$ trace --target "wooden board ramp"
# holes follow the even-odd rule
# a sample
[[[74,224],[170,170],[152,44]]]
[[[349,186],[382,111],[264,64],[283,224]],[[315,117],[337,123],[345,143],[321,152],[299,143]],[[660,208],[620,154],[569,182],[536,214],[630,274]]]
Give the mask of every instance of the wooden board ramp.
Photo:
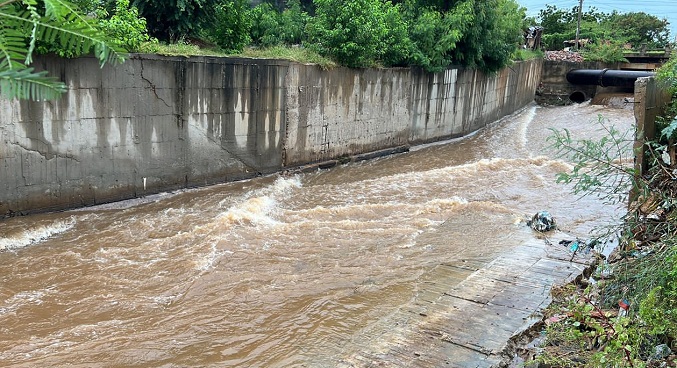
[[[393,313],[378,331],[369,331],[370,341],[358,343],[358,351],[346,352],[338,367],[460,367],[465,368],[494,367],[504,364],[510,339],[526,330],[541,319],[540,311],[551,302],[550,291],[553,286],[571,281],[585,270],[593,261],[592,254],[578,254],[572,259],[572,252],[566,247],[558,244],[559,240],[567,237],[562,234],[555,234],[553,239],[533,239],[502,253],[490,261],[478,262],[463,260],[438,265],[424,277],[412,302]]]

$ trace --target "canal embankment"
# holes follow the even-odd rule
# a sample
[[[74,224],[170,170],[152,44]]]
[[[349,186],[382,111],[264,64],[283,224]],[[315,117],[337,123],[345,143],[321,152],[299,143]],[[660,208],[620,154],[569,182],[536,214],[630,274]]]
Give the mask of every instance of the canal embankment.
[[[100,67],[95,58],[64,59],[46,56],[36,60],[36,67],[58,77],[68,85],[68,91],[59,100],[42,102],[0,100],[0,216],[79,207],[138,197],[165,191],[237,180],[322,162],[465,135],[518,110],[531,102],[540,79],[542,62],[538,60],[519,62],[492,75],[469,69],[450,69],[436,75],[411,68],[322,70],[319,66],[276,60],[205,57],[170,57],[136,54],[120,65]]]

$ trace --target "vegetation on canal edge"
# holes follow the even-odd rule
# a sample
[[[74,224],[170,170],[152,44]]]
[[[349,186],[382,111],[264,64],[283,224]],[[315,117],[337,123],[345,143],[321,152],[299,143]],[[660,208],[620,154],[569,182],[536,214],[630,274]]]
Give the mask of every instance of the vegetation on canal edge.
[[[594,195],[613,203],[623,203],[630,188],[637,194],[621,224],[614,228],[606,228],[591,243],[604,243],[609,236],[618,236],[620,246],[606,259],[601,259],[591,279],[553,290],[553,303],[546,311],[543,343],[535,360],[540,366],[558,367],[677,367],[677,161],[675,157],[675,140],[677,134],[677,57],[660,70],[659,76],[670,86],[674,100],[660,119],[659,138],[647,144],[650,159],[649,169],[640,177],[627,164],[633,161],[615,154],[626,151],[633,140],[599,121],[609,134],[599,141],[585,140],[576,141],[566,132],[556,132],[551,136],[553,147],[576,162],[572,172],[559,174],[558,180],[573,184],[574,192],[583,195]]]
[[[60,0],[7,0],[0,3],[0,96],[11,98],[19,98],[40,100],[56,98],[67,89],[64,83],[50,76],[44,71],[36,71],[31,67],[33,53],[38,52],[48,52],[57,51],[65,56],[70,56],[93,52],[102,65],[107,62],[115,62],[123,60],[121,45],[111,42],[109,38],[93,20],[74,10],[71,4]]]
[[[598,46],[613,44],[620,46],[621,51],[624,44],[628,44],[635,48],[639,48],[644,45],[649,48],[662,48],[669,44],[670,38],[669,22],[656,16],[640,12],[621,13],[617,11],[609,13],[600,12],[596,7],[592,6],[581,13],[581,21],[579,31],[579,38],[589,41],[591,45]],[[578,5],[569,9],[559,8],[554,5],[546,5],[545,9],[540,10],[537,19],[533,19],[531,23],[541,25],[544,29],[542,41],[546,50],[561,50],[564,42],[575,39],[578,26],[579,12]]]
[[[201,55],[281,58],[306,63],[317,63],[327,69],[339,64],[348,67],[415,66],[430,72],[439,72],[453,65],[475,68],[492,74],[514,61],[537,57],[541,53],[522,50],[525,32],[530,26],[538,24],[544,28],[543,41],[547,49],[561,49],[563,39],[572,39],[575,28],[575,12],[549,6],[539,14],[538,20],[526,17],[526,9],[519,6],[516,0],[305,0],[265,1],[252,8],[250,0],[56,0],[0,0],[0,94],[12,98],[48,99],[57,97],[66,89],[63,83],[31,68],[32,53],[53,53],[66,57],[74,57],[93,51],[102,61],[122,60],[123,51],[155,53],[167,55]],[[651,46],[666,46],[669,34],[667,21],[642,13],[600,13],[593,8],[583,14],[581,37],[591,39],[592,43],[585,47],[584,54],[588,60],[616,61],[624,59],[620,45],[645,43]]]
[[[65,89],[65,84],[41,72],[37,73],[30,67],[33,53],[54,53],[66,57],[75,57],[93,51],[103,61],[121,60],[122,50],[185,55],[241,55],[245,49],[257,55],[273,55],[303,62],[319,62],[324,68],[336,64],[352,67],[418,66],[428,71],[439,72],[452,65],[461,65],[493,73],[510,64],[515,51],[521,45],[525,10],[514,0],[456,0],[451,2],[435,0],[328,0],[265,2],[252,8],[249,0],[179,0],[173,1],[139,0],[0,0],[0,93],[8,98],[48,99],[58,97]]]

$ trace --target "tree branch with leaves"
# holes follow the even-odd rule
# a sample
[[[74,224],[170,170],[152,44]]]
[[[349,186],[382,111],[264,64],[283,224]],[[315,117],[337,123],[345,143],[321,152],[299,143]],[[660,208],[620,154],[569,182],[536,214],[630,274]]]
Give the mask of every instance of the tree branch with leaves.
[[[96,23],[80,13],[74,5],[64,0],[7,0],[0,3],[0,96],[9,99],[20,99],[43,100],[57,98],[68,89],[65,84],[54,77],[50,77],[46,71],[37,71],[31,66],[37,41],[42,41],[55,44],[76,56],[92,52],[99,61],[101,66],[110,62],[122,62],[124,58],[124,50],[109,43],[106,35],[96,27]]]

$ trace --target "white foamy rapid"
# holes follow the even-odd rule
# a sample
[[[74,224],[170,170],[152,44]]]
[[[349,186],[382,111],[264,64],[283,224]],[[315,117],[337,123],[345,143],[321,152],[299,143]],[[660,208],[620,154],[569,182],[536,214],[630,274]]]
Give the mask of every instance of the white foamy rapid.
[[[249,225],[253,226],[262,225],[273,225],[279,222],[273,217],[279,203],[283,202],[294,190],[301,187],[301,179],[297,176],[293,177],[280,177],[272,184],[263,188],[252,191],[246,194],[243,199],[232,205],[215,219],[218,224],[228,223],[226,224]]]
[[[65,232],[72,228],[76,223],[75,219],[72,217],[68,219],[56,221],[47,225],[42,225],[27,229],[15,234],[4,237],[0,237],[0,250],[7,250],[21,248],[40,242],[55,235]]]

